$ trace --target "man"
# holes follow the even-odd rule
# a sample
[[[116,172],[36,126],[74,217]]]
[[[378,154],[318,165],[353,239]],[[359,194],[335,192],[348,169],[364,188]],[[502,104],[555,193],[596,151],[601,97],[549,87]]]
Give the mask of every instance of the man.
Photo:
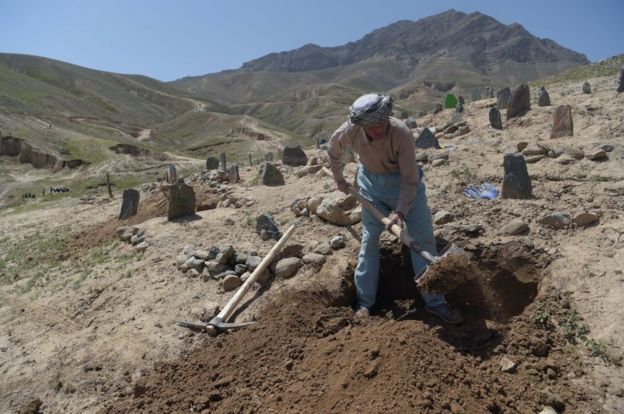
[[[409,234],[429,253],[437,255],[431,215],[427,202],[425,187],[421,180],[423,174],[416,161],[414,138],[409,128],[401,121],[391,116],[393,98],[380,94],[366,94],[357,99],[350,108],[349,119],[337,129],[329,140],[328,151],[331,169],[338,188],[342,192],[348,193],[349,186],[344,177],[342,155],[345,148],[350,147],[359,155],[361,165],[358,170],[357,179],[361,195],[371,202],[395,224],[406,226]],[[357,317],[366,317],[375,302],[378,284],[380,261],[379,238],[385,226],[364,208],[362,214],[363,234],[355,276],[355,280],[358,302]],[[427,310],[449,323],[460,323],[462,319],[458,312],[447,304],[443,295],[421,292]],[[411,251],[413,270],[417,278],[423,274],[428,263],[416,253]]]

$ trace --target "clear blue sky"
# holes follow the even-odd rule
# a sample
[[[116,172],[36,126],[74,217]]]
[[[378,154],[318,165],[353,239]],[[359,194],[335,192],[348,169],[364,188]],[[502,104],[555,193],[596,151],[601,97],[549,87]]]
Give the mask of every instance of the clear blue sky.
[[[593,61],[624,53],[624,0],[393,0],[377,1],[359,0],[212,0],[0,0],[0,52],[28,54],[47,57],[95,69],[130,74],[141,74],[168,81],[187,76],[199,75],[237,68],[247,61],[270,53],[294,49],[310,42],[325,46],[337,46],[360,38],[371,31],[399,20],[415,20],[453,8],[467,13],[477,11],[491,16],[505,24],[520,23],[531,33],[541,38],[549,38],[564,46],[584,54]]]

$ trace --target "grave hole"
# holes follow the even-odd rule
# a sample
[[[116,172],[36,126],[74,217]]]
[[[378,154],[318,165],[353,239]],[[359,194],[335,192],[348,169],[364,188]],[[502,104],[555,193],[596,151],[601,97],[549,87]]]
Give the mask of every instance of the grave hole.
[[[442,323],[435,317],[424,310],[424,304],[414,283],[409,249],[396,243],[383,242],[381,248],[380,278],[376,306],[371,310],[374,315],[401,320],[419,319],[433,327],[439,332],[439,336],[462,352],[488,357],[495,346],[499,344],[512,318],[522,313],[526,307],[534,301],[547,263],[533,247],[518,243],[511,243],[481,247],[470,252],[470,260],[453,257],[445,259],[443,268],[437,268],[430,287],[434,287],[445,294],[448,302],[460,311],[465,320],[462,324],[455,326]]]

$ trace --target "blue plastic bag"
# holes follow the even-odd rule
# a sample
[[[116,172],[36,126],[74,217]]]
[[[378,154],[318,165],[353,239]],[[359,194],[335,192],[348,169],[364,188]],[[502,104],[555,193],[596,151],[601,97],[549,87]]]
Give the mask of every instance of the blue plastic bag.
[[[498,194],[498,190],[493,184],[488,182],[485,182],[478,186],[471,186],[467,187],[463,190],[463,194],[468,197],[475,199],[495,199]]]

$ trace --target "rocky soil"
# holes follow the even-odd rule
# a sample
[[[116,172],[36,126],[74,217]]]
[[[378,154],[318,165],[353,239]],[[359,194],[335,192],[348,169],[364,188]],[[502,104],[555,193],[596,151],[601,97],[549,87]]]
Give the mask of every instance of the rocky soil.
[[[548,89],[553,105],[571,104],[575,136],[549,139],[555,106],[538,107],[534,90],[532,108],[524,116],[504,122],[504,130],[491,129],[487,115],[494,98],[466,104],[459,127],[449,129],[450,110],[416,119],[418,126],[435,127],[442,149],[426,149],[425,181],[440,246],[452,241],[467,251],[471,262],[451,261],[438,271],[438,286],[467,318],[465,324],[450,327],[425,313],[411,278],[408,254],[391,235],[382,240],[382,267],[378,303],[370,318],[355,320],[351,306],[355,297],[352,281],[361,224],[336,226],[314,214],[320,205],[310,197],[341,200],[330,177],[317,168],[280,166],[286,182],[283,186],[261,186],[257,166],[240,169],[241,183],[229,184],[200,173],[187,177],[203,209],[193,216],[168,222],[166,197],[157,183],[142,186],[138,215],[126,222],[117,221],[122,197],[96,193],[80,200],[67,198],[27,212],[0,211],[0,412],[319,412],[542,413],[615,413],[624,411],[624,373],[620,362],[624,350],[623,313],[624,212],[624,95],[616,93],[615,77],[591,78],[592,94],[582,94],[582,82],[557,84]],[[276,241],[256,231],[256,217],[269,212],[282,232],[297,220],[302,220],[281,256],[300,259],[293,274],[272,269],[266,281],[256,285],[235,314],[236,321],[257,321],[254,325],[213,338],[176,325],[176,320],[207,321],[233,296],[218,276],[226,267],[242,278],[249,270],[248,257],[266,255]],[[504,152],[526,147],[566,148],[560,158],[543,157],[528,165],[534,199],[474,200],[463,195],[464,187],[489,181],[501,191]],[[230,245],[235,253],[220,263],[216,255],[194,267],[180,265],[181,252],[226,252]],[[604,159],[592,161],[588,156],[603,143],[614,146]],[[136,226],[135,239],[120,240],[116,231],[120,225]],[[570,221],[548,218],[552,213],[566,213]],[[322,150],[307,153],[323,163]],[[357,164],[349,163],[346,170],[352,178]],[[352,213],[337,218],[351,221]],[[339,205],[353,207],[343,199]],[[320,211],[334,211],[326,205]]]

